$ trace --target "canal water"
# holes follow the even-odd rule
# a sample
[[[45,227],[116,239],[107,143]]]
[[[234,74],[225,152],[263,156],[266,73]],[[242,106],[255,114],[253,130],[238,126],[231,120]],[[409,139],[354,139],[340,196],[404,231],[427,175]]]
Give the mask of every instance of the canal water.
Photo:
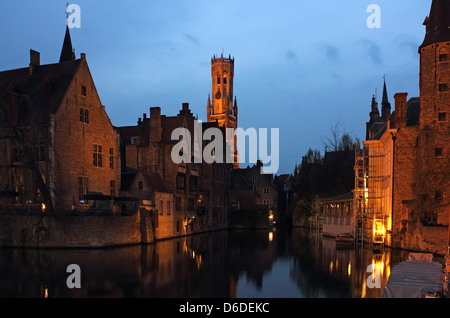
[[[271,230],[239,230],[221,231],[162,241],[152,245],[102,249],[57,250],[0,249],[0,297],[29,298],[45,297],[52,298],[90,298],[107,297],[130,298],[153,297],[176,298],[320,298],[375,298],[379,296],[393,266],[407,258],[408,252],[388,249],[375,253],[369,248],[336,249],[334,240],[302,228],[287,229],[277,228]],[[69,264],[78,264],[80,271],[81,288],[68,289],[67,280],[73,281],[72,271],[66,272]]]

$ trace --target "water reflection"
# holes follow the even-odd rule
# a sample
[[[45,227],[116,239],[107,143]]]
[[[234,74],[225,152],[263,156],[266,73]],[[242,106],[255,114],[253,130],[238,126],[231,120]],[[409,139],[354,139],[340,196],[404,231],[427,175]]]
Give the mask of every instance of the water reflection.
[[[349,249],[337,250],[333,239],[325,238],[304,229],[278,230],[255,230],[223,231],[163,241],[154,245],[92,250],[32,250],[10,249],[0,250],[0,297],[62,297],[127,297],[131,298],[146,297],[199,297],[242,298],[251,297],[286,298],[301,297],[314,298],[323,297],[342,298],[379,297],[382,289],[374,287],[379,282],[383,287],[393,266],[407,257],[407,252],[386,250],[382,253],[374,253],[368,249]],[[65,283],[69,275],[66,271],[68,264],[78,264],[81,269],[81,289],[69,289]]]

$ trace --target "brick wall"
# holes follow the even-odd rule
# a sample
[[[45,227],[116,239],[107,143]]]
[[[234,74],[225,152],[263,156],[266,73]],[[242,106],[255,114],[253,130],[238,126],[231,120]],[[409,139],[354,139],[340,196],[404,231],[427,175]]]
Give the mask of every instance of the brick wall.
[[[110,196],[111,190],[111,181],[114,181],[114,193],[118,196],[120,184],[120,158],[119,135],[112,125],[98,95],[86,62],[83,60],[55,116],[55,129],[54,140],[56,188],[56,210],[61,211],[68,211],[74,202],[78,204],[78,212],[90,206],[79,204],[79,177],[88,177],[88,191]],[[94,145],[101,146],[102,161],[100,166],[94,166]],[[88,111],[88,123],[80,121],[80,108]],[[113,168],[110,167],[110,149],[112,149],[112,160]],[[82,86],[86,87],[86,97],[82,93]]]

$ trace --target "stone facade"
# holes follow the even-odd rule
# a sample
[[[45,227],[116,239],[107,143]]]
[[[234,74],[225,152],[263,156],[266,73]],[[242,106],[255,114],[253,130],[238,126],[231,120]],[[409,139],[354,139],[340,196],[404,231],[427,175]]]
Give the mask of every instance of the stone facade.
[[[87,199],[86,195],[102,196],[110,200],[119,194],[121,172],[120,163],[119,134],[111,123],[99,97],[84,54],[78,59],[62,59],[58,64],[40,65],[40,56],[38,52],[31,50],[29,68],[0,72],[0,89],[3,97],[1,105],[0,128],[2,136],[0,144],[1,153],[0,158],[1,171],[0,190],[3,194],[1,200],[3,209],[29,211],[44,204],[46,211],[57,213],[74,212],[85,212],[91,209],[95,202]],[[67,30],[65,44],[70,42]]]

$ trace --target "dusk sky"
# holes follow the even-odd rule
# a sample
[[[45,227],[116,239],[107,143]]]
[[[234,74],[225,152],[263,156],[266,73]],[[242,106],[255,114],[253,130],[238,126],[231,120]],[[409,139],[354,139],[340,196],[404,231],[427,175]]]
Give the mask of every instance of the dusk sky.
[[[278,174],[291,172],[309,148],[318,149],[324,154],[322,138],[329,135],[332,126],[339,122],[342,128],[352,136],[364,139],[366,122],[369,117],[371,98],[375,92],[380,105],[383,80],[385,74],[390,103],[394,107],[394,93],[407,91],[409,97],[419,96],[419,59],[418,48],[424,38],[426,28],[422,24],[431,7],[431,0],[316,0],[312,1],[298,0],[268,1],[264,0],[218,1],[194,0],[137,0],[129,1],[78,0],[69,2],[81,7],[81,29],[71,29],[72,42],[77,58],[85,52],[100,97],[114,126],[134,125],[144,112],[148,114],[150,107],[160,106],[164,115],[172,116],[178,113],[183,102],[188,102],[193,113],[206,122],[206,102],[211,90],[210,58],[221,53],[235,57],[234,93],[239,107],[238,126],[244,128],[280,128],[280,167]],[[41,64],[58,63],[65,31],[66,1],[44,0],[0,1],[0,28],[1,32],[0,71],[29,66],[29,49],[41,52]],[[381,27],[370,29],[365,22],[370,15],[366,8],[371,4],[377,4],[381,9]]]

